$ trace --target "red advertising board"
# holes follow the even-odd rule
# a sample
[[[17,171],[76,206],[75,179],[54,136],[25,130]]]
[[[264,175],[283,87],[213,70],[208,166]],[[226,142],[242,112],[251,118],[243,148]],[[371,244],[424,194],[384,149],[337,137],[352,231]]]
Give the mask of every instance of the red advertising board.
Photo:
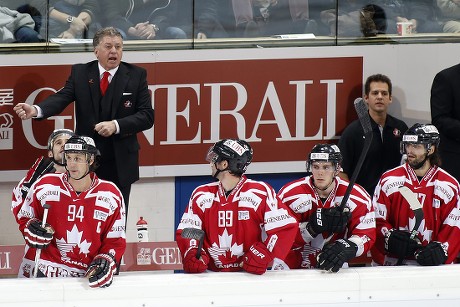
[[[205,164],[204,157],[209,145],[222,138],[242,138],[248,140],[254,148],[254,162],[268,162],[301,161],[314,144],[336,140],[348,123],[357,117],[352,106],[354,98],[361,96],[362,89],[363,57],[340,57],[336,58],[276,59],[207,61],[165,62],[137,64],[148,70],[148,82],[155,114],[155,127],[138,135],[141,146],[141,166],[159,166]],[[62,127],[73,128],[74,117],[72,103],[63,113],[42,121],[20,121],[12,109],[17,102],[37,103],[63,86],[70,72],[70,65],[39,65],[35,66],[10,66],[0,67],[2,82],[0,90],[0,171],[28,169],[37,156],[43,153],[48,135],[53,129]],[[273,172],[284,172],[281,168]]]
[[[122,261],[120,268],[121,272],[130,271],[147,271],[170,270],[183,270],[180,252],[175,241],[170,242],[150,242],[128,243]],[[24,245],[13,245],[11,246],[0,246],[0,277],[10,277],[17,276],[24,252]],[[352,260],[350,264],[359,265],[370,264],[370,255],[363,255]]]
[[[144,271],[167,270],[182,270],[182,265],[180,252],[175,241],[170,242],[155,242],[127,243],[126,250],[120,268],[121,271]],[[17,276],[24,253],[24,245],[13,245],[11,246],[0,246],[0,277],[13,276]]]

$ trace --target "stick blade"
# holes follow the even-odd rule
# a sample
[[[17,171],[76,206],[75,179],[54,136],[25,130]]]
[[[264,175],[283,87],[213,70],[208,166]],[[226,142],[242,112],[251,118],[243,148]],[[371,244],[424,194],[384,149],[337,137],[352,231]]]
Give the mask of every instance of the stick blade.
[[[202,239],[204,236],[204,232],[202,229],[192,228],[184,228],[181,233],[181,237],[184,238],[199,240],[203,240]]]
[[[422,206],[417,197],[415,193],[412,191],[406,186],[401,186],[397,189],[399,189],[399,191],[409,204],[411,209],[414,211],[418,209],[422,209],[423,206]]]
[[[354,100],[354,106],[358,116],[358,118],[364,130],[365,135],[366,134],[370,132],[372,132],[372,128],[369,115],[368,114],[368,108],[366,104],[363,99],[360,97]]]

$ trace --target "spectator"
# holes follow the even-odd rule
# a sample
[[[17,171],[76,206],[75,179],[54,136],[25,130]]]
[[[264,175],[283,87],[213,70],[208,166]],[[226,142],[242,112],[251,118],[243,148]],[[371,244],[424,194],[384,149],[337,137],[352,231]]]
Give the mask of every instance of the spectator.
[[[128,0],[103,0],[105,23],[108,26],[112,26],[119,30],[124,39],[142,39],[146,40],[161,39],[186,39],[186,32],[173,24],[181,22],[177,18],[179,6],[179,0],[136,0],[132,1]]]
[[[186,273],[201,273],[207,270],[227,272],[232,271],[244,271],[255,274],[263,274],[276,257],[275,263],[282,262],[293,242],[297,228],[294,217],[290,216],[286,207],[282,205],[272,187],[265,183],[248,179],[244,174],[252,160],[253,152],[249,144],[244,140],[232,139],[226,139],[215,143],[208,152],[207,159],[211,165],[212,176],[219,181],[197,187],[193,192],[186,210],[176,231],[176,239],[183,258],[183,265]],[[200,240],[204,250],[200,251],[197,239],[184,238],[182,234],[190,228],[204,231],[204,237]]]
[[[0,43],[9,43],[13,42],[26,43],[40,42],[42,40],[39,34],[35,29],[35,23],[31,16],[28,14],[21,13],[15,10],[12,10],[6,7],[0,7]]]
[[[388,108],[392,101],[392,85],[391,81],[387,76],[380,74],[376,74],[368,77],[365,83],[364,90],[364,99],[368,104],[373,134],[373,139],[369,150],[364,161],[361,171],[357,177],[356,182],[365,188],[370,195],[373,195],[375,187],[383,172],[400,165],[402,157],[399,148],[402,136],[408,127],[404,122],[388,114]],[[343,170],[341,174],[341,178],[348,179],[353,174],[363,147],[364,141],[364,131],[359,120],[355,120],[343,131],[338,144],[344,159],[342,164]]]
[[[96,18],[99,14],[99,4],[97,0],[50,0],[49,15],[49,34],[50,38],[56,37],[68,39],[79,38],[91,38],[100,26],[96,23]]]
[[[361,10],[365,4],[363,0],[346,0],[338,2],[337,8],[334,3],[331,3],[329,8],[320,13],[322,23],[326,25],[329,29],[329,34],[332,36],[348,36],[355,37],[362,35],[361,23],[360,18],[361,14]],[[374,22],[372,21],[373,14],[371,15],[366,15],[366,18],[371,20],[368,27],[372,27],[372,33],[368,35],[364,32],[366,36],[374,35],[377,34]]]
[[[375,240],[375,219],[370,197],[360,185],[354,185],[345,207],[341,210],[339,207],[348,187],[348,182],[340,179],[338,175],[342,159],[339,148],[335,145],[325,144],[319,144],[314,146],[307,158],[307,171],[312,173],[312,175],[291,182],[282,187],[278,194],[283,204],[287,206],[299,223],[299,231],[292,249],[285,261],[290,268],[313,268],[317,267],[328,271],[337,272],[350,260],[356,257],[367,253]]]
[[[458,107],[460,104],[460,89],[455,82],[460,75],[460,64],[444,69],[435,75],[431,88],[431,97],[430,101],[431,109],[431,116],[433,124],[438,128],[441,136],[441,142],[439,148],[443,168],[460,182],[460,168],[458,162],[460,159],[460,140],[458,132],[460,128],[460,111]]]
[[[378,34],[393,34],[397,33],[397,22],[409,21],[413,23],[413,32],[439,32],[441,29],[439,24],[436,20],[435,8],[431,0],[380,0],[371,2],[362,0],[347,0],[339,2],[338,15],[338,23],[337,27],[339,36],[362,36],[374,36]],[[321,13],[322,21],[330,26],[331,34],[335,34],[336,9],[329,9]]]
[[[96,32],[93,40],[94,52],[98,60],[83,64],[77,64],[72,67],[71,74],[63,88],[37,105],[32,106],[25,103],[18,103],[13,108],[20,118],[24,120],[32,118],[44,119],[61,112],[70,104],[75,101],[76,133],[93,136],[102,155],[102,159],[97,172],[99,178],[114,182],[122,192],[128,213],[129,197],[132,183],[139,179],[139,145],[136,134],[153,126],[154,117],[149,90],[148,91],[145,69],[121,61],[123,53],[123,41],[120,33],[115,28],[104,28]]]
[[[42,29],[42,14],[39,9],[38,9],[34,6],[31,4],[23,4],[16,8],[17,11],[21,13],[28,14],[31,16],[35,23],[34,30],[36,32],[40,34],[39,39],[41,41],[46,41],[41,37],[43,37],[43,33],[41,33]],[[31,0],[32,3],[35,0]]]
[[[412,23],[413,28],[412,29],[413,32],[424,33],[443,32],[441,26],[437,20],[436,9],[432,0],[392,0],[386,4],[382,4],[383,9],[387,12],[388,24],[388,29],[387,33],[397,33],[397,29],[396,22],[404,22],[408,21]]]
[[[236,37],[236,30],[235,13],[234,15],[232,0],[202,0],[195,3],[195,16],[197,16],[195,20],[196,27],[195,31],[197,39],[216,38],[221,38]]]
[[[437,0],[437,5],[439,9],[440,15],[439,17],[443,24],[442,28],[443,32],[452,33],[460,33],[460,0]]]
[[[12,205],[12,211],[14,216],[17,217],[19,211],[32,184],[42,176],[47,173],[61,173],[65,172],[64,157],[63,155],[65,142],[72,136],[74,135],[73,131],[68,129],[55,129],[48,138],[47,147],[47,157],[41,157],[37,159],[26,175],[13,190]]]
[[[452,176],[438,166],[440,162],[438,151],[440,137],[437,128],[430,124],[420,124],[416,123],[404,134],[401,146],[401,151],[407,154],[407,162],[403,165],[388,171],[383,174],[376,188],[373,203],[376,214],[377,232],[377,239],[372,252],[373,261],[380,265],[418,264],[424,266],[434,266],[446,263],[453,263],[456,259],[460,249],[460,214],[458,209],[459,199],[459,184]],[[407,187],[421,203],[423,213],[421,217],[416,215],[408,201],[399,190],[400,186]]]
[[[238,31],[237,35],[243,37],[268,36],[284,34],[303,33],[315,33],[317,29],[317,22],[309,19],[309,0],[235,0],[232,3],[236,21],[236,26]]]
[[[123,198],[119,190],[113,183],[99,179],[94,173],[99,153],[90,137],[73,136],[66,142],[64,152],[65,165],[67,172],[59,174],[47,174],[33,184],[18,214],[19,227],[27,244],[24,258],[20,266],[18,277],[29,277],[33,275],[41,277],[88,277],[90,287],[108,287],[112,282],[116,267],[116,262],[120,262],[126,246],[125,233],[125,215]],[[44,228],[42,224],[42,219],[46,219]],[[37,249],[42,252],[36,256]]]
[[[310,19],[315,21],[317,25],[318,28],[316,33],[314,34],[321,35],[330,35],[330,30],[329,32],[330,27],[325,24],[321,22],[321,12],[329,9],[333,9],[335,6],[336,1],[334,0],[308,0],[309,6],[309,17]],[[335,21],[334,23],[334,30],[335,28]]]

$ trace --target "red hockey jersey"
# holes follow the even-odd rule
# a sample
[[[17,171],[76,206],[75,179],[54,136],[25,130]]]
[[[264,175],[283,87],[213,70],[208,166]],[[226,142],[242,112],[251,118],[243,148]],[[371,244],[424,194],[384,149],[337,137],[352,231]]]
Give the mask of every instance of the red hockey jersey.
[[[28,191],[30,186],[34,182],[30,182],[30,180],[33,180],[35,176],[41,176],[41,174],[36,174],[38,168],[41,162],[47,159],[42,156],[37,158],[33,165],[28,171],[25,177],[21,179],[17,186],[13,189],[12,200],[12,204],[11,208],[13,215],[19,224],[18,217],[18,213],[23,203],[24,199],[23,194],[23,190]]]
[[[113,183],[99,179],[94,173],[90,174],[93,182],[88,190],[78,193],[69,184],[67,174],[48,174],[43,176],[32,185],[22,206],[18,213],[19,229],[23,233],[27,221],[32,218],[43,219],[44,210],[43,206],[45,203],[50,205],[46,222],[55,229],[54,237],[49,246],[42,250],[38,268],[45,276],[50,277],[83,276],[88,266],[96,255],[102,253],[112,253],[119,263],[126,247],[125,230],[125,215],[124,202],[120,191]],[[24,258],[18,273],[19,277],[30,277],[34,266],[35,249],[27,246]]]
[[[459,199],[459,184],[454,178],[442,169],[435,166],[431,168],[420,181],[411,167],[406,163],[383,174],[376,188],[373,201],[376,213],[377,233],[377,240],[372,252],[373,261],[381,265],[395,265],[398,258],[387,254],[384,248],[384,234],[391,229],[396,229],[412,231],[415,225],[415,217],[411,208],[398,189],[401,186],[406,186],[416,193],[423,207],[424,217],[418,229],[418,237],[424,246],[433,241],[438,241],[448,248],[448,259],[446,263],[450,263],[454,261],[460,249],[460,222]],[[416,262],[408,260],[407,264],[416,264]]]
[[[314,238],[309,234],[305,227],[311,215],[316,212],[317,208],[330,208],[340,205],[348,185],[348,181],[343,180],[338,177],[335,178],[335,186],[324,203],[321,200],[315,190],[312,181],[312,176],[308,176],[291,182],[282,187],[278,194],[283,204],[287,205],[293,215],[300,224],[296,239],[291,251],[285,261],[290,268],[314,268],[316,265],[316,258],[326,243],[334,241],[341,238],[346,238],[358,245],[357,257],[369,251],[374,242],[376,237],[376,231],[375,216],[370,197],[366,191],[360,186],[356,184],[352,188],[350,196],[347,202],[347,207],[350,209],[352,216],[344,232],[332,234],[326,233],[319,234]]]
[[[256,241],[264,242],[275,258],[283,260],[292,245],[297,229],[297,224],[294,218],[290,216],[286,207],[279,201],[273,188],[264,182],[250,180],[243,176],[238,184],[227,197],[220,181],[200,186],[193,191],[188,205],[182,217],[176,233],[176,241],[183,256],[188,248],[197,244],[196,240],[181,237],[182,229],[191,227],[204,230],[205,234],[203,248],[210,257],[209,269],[213,271],[242,271],[240,264],[243,256]]]

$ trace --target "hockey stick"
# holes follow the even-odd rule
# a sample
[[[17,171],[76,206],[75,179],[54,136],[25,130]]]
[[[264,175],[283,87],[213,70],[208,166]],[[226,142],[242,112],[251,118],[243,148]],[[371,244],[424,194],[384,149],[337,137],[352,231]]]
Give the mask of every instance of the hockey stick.
[[[351,191],[359,174],[373,139],[373,133],[370,118],[366,104],[362,98],[357,98],[354,102],[354,106],[358,116],[361,125],[364,131],[364,135],[365,139],[362,151],[359,158],[350,180],[347,188],[340,204],[338,208],[342,211],[345,207],[351,193]]]
[[[405,186],[400,186],[399,191],[406,201],[408,202],[411,209],[414,213],[415,219],[415,224],[411,232],[410,239],[414,239],[415,237],[418,233],[418,229],[424,217],[423,207],[421,203],[419,201],[415,193],[407,187]],[[404,258],[405,257],[400,257],[397,262],[396,265],[401,265]]]
[[[184,238],[199,240],[198,249],[196,255],[197,260],[201,257],[201,253],[204,239],[205,233],[202,229],[192,228],[185,228],[182,230],[181,237]]]
[[[25,198],[29,190],[31,185],[39,178],[45,174],[51,172],[55,172],[54,163],[55,162],[50,161],[50,163],[45,166],[43,170],[39,171],[40,163],[30,179],[26,182],[24,182],[21,188],[21,192],[24,199]],[[43,161],[44,157],[42,160]]]
[[[33,174],[32,178],[28,181],[31,183],[33,183],[39,178],[45,174],[50,172],[54,172],[55,170],[54,165],[55,163],[51,161],[50,162],[41,172],[38,172],[38,166],[37,168],[37,172]]]
[[[41,249],[36,249],[35,261],[35,265],[33,275],[34,278],[37,278],[38,268],[38,261],[39,263],[41,253]],[[44,210],[44,213],[42,223],[42,228],[45,228],[48,212],[50,205],[45,203],[43,206]]]

